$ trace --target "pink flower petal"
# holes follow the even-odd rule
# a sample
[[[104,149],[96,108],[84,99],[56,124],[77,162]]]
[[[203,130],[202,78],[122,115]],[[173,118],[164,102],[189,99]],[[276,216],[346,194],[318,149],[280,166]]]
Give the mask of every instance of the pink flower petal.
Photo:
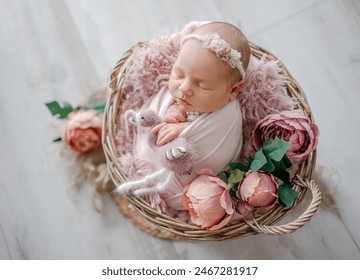
[[[243,199],[241,200],[247,201],[248,198],[252,196],[255,191],[255,189],[258,185],[260,181],[260,177],[258,176],[258,172],[248,172],[242,182],[239,188],[240,196]]]
[[[276,202],[277,196],[278,195],[276,195],[270,191],[263,191],[258,193],[257,192],[256,196],[249,198],[248,203],[254,207],[267,207],[272,205]]]
[[[234,208],[232,200],[228,191],[224,191],[220,197],[220,204],[227,214],[231,214],[235,211]]]
[[[217,230],[222,228],[230,222],[232,218],[233,214],[232,215],[228,215],[219,223],[209,228],[209,231],[212,231]]]

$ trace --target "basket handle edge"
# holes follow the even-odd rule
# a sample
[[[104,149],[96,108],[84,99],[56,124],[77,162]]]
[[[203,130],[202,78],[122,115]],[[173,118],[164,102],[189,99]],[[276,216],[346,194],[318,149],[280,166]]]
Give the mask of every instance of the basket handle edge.
[[[307,208],[298,218],[293,221],[283,225],[277,226],[279,225],[268,225],[260,224],[254,219],[251,221],[244,221],[248,226],[257,233],[261,233],[269,235],[276,235],[292,233],[303,226],[310,221],[310,219],[314,216],[318,209],[321,203],[321,192],[317,184],[312,180],[304,179],[297,175],[296,179],[296,184],[302,187],[310,189],[312,196],[312,200]]]

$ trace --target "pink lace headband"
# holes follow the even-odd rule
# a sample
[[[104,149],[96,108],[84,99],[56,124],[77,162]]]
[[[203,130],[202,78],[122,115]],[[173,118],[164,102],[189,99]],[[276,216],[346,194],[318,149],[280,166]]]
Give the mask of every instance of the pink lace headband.
[[[195,34],[191,34],[184,37],[182,41],[182,45],[186,41],[190,39],[195,39],[201,42],[203,48],[207,48],[215,52],[218,57],[229,64],[231,68],[237,68],[241,75],[242,79],[246,78],[245,77],[245,71],[243,67],[242,63],[240,59],[242,54],[236,50],[231,48],[227,42],[221,38],[216,32],[212,34],[202,35]]]

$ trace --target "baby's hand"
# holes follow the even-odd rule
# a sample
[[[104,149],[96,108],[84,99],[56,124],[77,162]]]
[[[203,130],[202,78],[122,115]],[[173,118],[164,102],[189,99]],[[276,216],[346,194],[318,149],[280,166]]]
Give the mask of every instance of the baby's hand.
[[[187,117],[187,113],[184,110],[180,109],[178,105],[174,104],[168,108],[168,109],[164,118],[164,121],[170,123],[174,123],[185,122]]]
[[[174,139],[178,137],[183,130],[190,124],[189,122],[173,123],[168,123],[164,122],[154,127],[151,131],[151,133],[156,134],[158,134],[157,141],[157,145],[161,146]]]
[[[184,116],[184,115],[180,113],[176,114],[177,113],[170,113],[172,114],[167,114],[164,119],[165,122],[170,123],[174,123],[185,122],[186,120],[186,116]]]

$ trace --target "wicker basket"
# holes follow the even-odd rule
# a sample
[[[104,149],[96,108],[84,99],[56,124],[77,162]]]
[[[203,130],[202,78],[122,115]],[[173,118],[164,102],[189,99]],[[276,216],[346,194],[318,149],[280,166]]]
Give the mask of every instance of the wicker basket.
[[[321,202],[321,194],[317,185],[311,179],[316,161],[316,152],[315,150],[300,166],[293,182],[295,191],[299,191],[299,195],[291,207],[283,208],[277,205],[273,207],[267,212],[257,216],[253,219],[226,226],[214,231],[207,231],[195,225],[185,223],[160,213],[153,209],[142,197],[123,196],[121,197],[113,193],[109,193],[122,213],[137,226],[148,233],[158,237],[170,239],[202,240],[217,241],[235,239],[259,233],[268,234],[280,234],[291,233],[306,224],[316,212]],[[115,137],[121,112],[121,107],[124,95],[124,89],[127,77],[128,66],[132,59],[133,48],[130,48],[117,63],[111,76],[111,85],[112,93],[107,103],[104,115],[103,132],[103,146],[109,171],[114,183],[118,185],[126,181],[126,176],[121,169],[118,158],[119,158],[115,143]],[[279,62],[280,67],[285,75],[287,94],[298,102],[297,107],[303,111],[310,121],[314,121],[307,99],[301,88],[283,64]],[[308,207],[295,221],[282,225],[275,225],[279,221],[302,201],[307,192],[311,192],[312,198]],[[260,59],[265,53],[267,60],[280,61],[272,53],[250,42],[251,51],[253,56]]]

